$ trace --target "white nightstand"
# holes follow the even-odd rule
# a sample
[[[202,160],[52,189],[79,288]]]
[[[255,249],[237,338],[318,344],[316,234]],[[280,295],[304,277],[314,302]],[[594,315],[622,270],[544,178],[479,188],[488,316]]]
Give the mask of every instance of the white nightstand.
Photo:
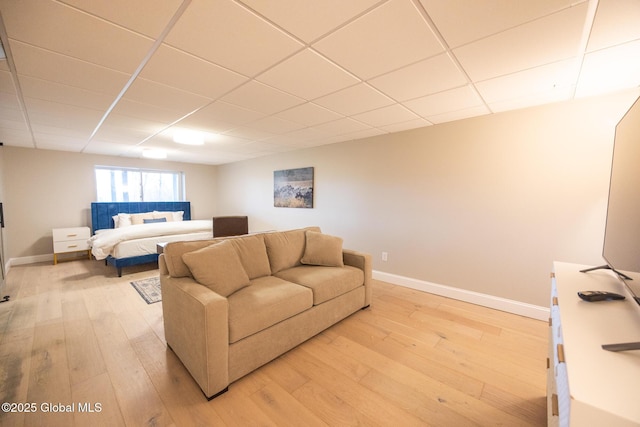
[[[70,228],[58,228],[52,230],[53,237],[54,257],[54,265],[58,263],[57,255],[59,254],[86,251],[89,259],[91,259],[91,253],[88,241],[90,237],[90,231],[89,227],[72,227]]]

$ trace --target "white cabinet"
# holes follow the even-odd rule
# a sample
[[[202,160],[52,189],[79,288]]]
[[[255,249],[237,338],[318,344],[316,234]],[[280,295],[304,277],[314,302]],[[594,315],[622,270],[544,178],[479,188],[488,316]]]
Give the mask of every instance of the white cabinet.
[[[609,270],[597,270],[586,274],[579,271],[589,266],[555,262],[552,280],[549,331],[548,383],[547,388],[548,426],[640,426],[640,407],[637,390],[640,386],[640,351],[614,352],[603,350],[601,345],[606,344],[640,341],[640,308],[622,283]],[[577,297],[577,292],[584,290],[599,290],[615,292],[627,296],[626,300],[616,301],[586,302]]]
[[[90,231],[89,227],[73,227],[71,228],[58,228],[52,230],[53,237],[54,257],[54,264],[57,264],[58,260],[58,254],[71,253],[75,252],[86,251],[89,259],[91,259],[90,247],[88,241],[90,237]]]

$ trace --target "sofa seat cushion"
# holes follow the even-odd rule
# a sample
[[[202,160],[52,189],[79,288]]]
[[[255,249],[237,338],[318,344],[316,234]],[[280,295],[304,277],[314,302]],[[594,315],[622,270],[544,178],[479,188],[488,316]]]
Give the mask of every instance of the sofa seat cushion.
[[[303,265],[278,272],[276,276],[287,281],[295,283],[310,288],[313,292],[313,304],[317,305],[341,295],[354,289],[364,284],[364,272],[357,268],[351,266],[337,267],[332,267]]]
[[[313,293],[309,288],[272,276],[265,276],[250,281],[251,285],[241,289],[228,297],[229,311],[229,342],[233,343],[311,308],[313,304]]]

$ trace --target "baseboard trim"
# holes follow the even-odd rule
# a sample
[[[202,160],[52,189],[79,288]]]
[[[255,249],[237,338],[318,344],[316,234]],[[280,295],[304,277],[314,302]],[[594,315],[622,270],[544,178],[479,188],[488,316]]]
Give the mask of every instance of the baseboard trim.
[[[476,292],[411,278],[374,270],[372,278],[393,284],[458,300],[531,318],[544,321],[548,320],[550,313],[548,308]]]
[[[26,257],[10,258],[6,265],[8,270],[11,266],[20,265],[31,264],[43,262],[53,262],[53,254],[44,254],[42,255],[28,256]]]

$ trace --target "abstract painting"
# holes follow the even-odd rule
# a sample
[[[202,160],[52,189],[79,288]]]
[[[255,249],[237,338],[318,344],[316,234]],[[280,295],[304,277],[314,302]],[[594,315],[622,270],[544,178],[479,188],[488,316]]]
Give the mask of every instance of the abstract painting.
[[[313,208],[314,171],[313,167],[274,171],[274,207],[303,208]]]

